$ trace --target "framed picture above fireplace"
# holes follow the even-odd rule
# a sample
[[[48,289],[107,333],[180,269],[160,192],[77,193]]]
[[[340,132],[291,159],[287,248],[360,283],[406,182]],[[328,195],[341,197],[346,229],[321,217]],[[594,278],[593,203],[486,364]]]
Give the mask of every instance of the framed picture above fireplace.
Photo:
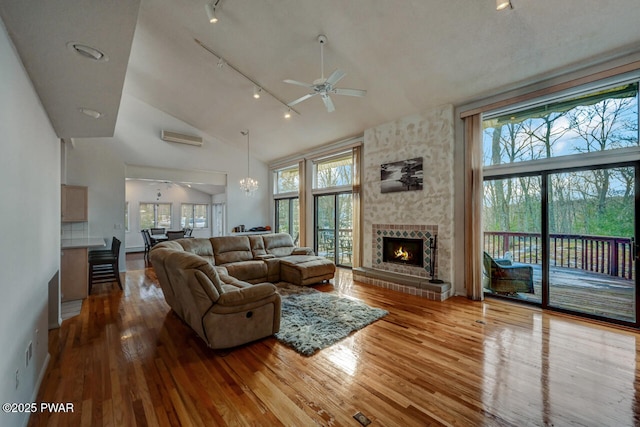
[[[423,157],[419,157],[401,161],[381,164],[381,193],[422,190],[423,186]]]

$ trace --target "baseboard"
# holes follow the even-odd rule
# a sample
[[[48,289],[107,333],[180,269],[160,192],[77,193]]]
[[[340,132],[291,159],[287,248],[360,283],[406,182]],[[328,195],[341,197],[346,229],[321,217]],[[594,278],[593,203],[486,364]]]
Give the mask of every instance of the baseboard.
[[[37,397],[42,383],[48,367],[49,363],[51,359],[50,353],[47,353],[45,360],[38,376],[31,398],[31,402],[37,402]],[[23,427],[25,427],[28,425],[31,413],[29,415],[26,419]]]

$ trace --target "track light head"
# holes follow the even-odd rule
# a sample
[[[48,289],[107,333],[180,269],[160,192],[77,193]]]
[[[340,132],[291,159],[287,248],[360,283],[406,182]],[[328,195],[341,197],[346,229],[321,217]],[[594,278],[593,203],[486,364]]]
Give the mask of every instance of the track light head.
[[[214,23],[218,22],[218,19],[215,14],[215,5],[212,3],[208,3],[205,5],[205,9],[210,23]]]
[[[511,4],[511,0],[496,0],[496,10],[500,11],[501,10],[508,8],[509,8],[513,9],[513,5]]]
[[[262,90],[263,89],[257,86],[254,86],[254,89],[253,96],[255,99],[259,99],[261,95]]]
[[[291,108],[287,108],[289,109],[284,113],[284,118],[287,119],[291,118]]]

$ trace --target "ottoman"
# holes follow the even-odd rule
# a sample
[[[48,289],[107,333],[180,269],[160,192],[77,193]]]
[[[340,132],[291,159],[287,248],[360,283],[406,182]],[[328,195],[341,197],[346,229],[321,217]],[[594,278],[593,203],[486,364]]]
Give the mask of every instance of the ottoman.
[[[280,274],[281,280],[301,286],[317,283],[334,278],[335,265],[331,260],[317,256],[296,255],[284,257],[280,259]]]

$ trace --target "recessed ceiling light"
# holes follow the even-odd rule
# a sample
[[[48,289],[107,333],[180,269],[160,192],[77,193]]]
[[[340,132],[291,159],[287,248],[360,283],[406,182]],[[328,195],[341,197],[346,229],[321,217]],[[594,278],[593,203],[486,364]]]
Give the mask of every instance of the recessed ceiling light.
[[[67,45],[68,49],[88,59],[99,62],[104,62],[108,61],[109,57],[105,53],[98,49],[87,45],[76,42],[68,42]]]
[[[104,114],[98,111],[91,109],[83,107],[77,109],[84,114],[92,118],[97,119],[98,119],[104,116]]]

